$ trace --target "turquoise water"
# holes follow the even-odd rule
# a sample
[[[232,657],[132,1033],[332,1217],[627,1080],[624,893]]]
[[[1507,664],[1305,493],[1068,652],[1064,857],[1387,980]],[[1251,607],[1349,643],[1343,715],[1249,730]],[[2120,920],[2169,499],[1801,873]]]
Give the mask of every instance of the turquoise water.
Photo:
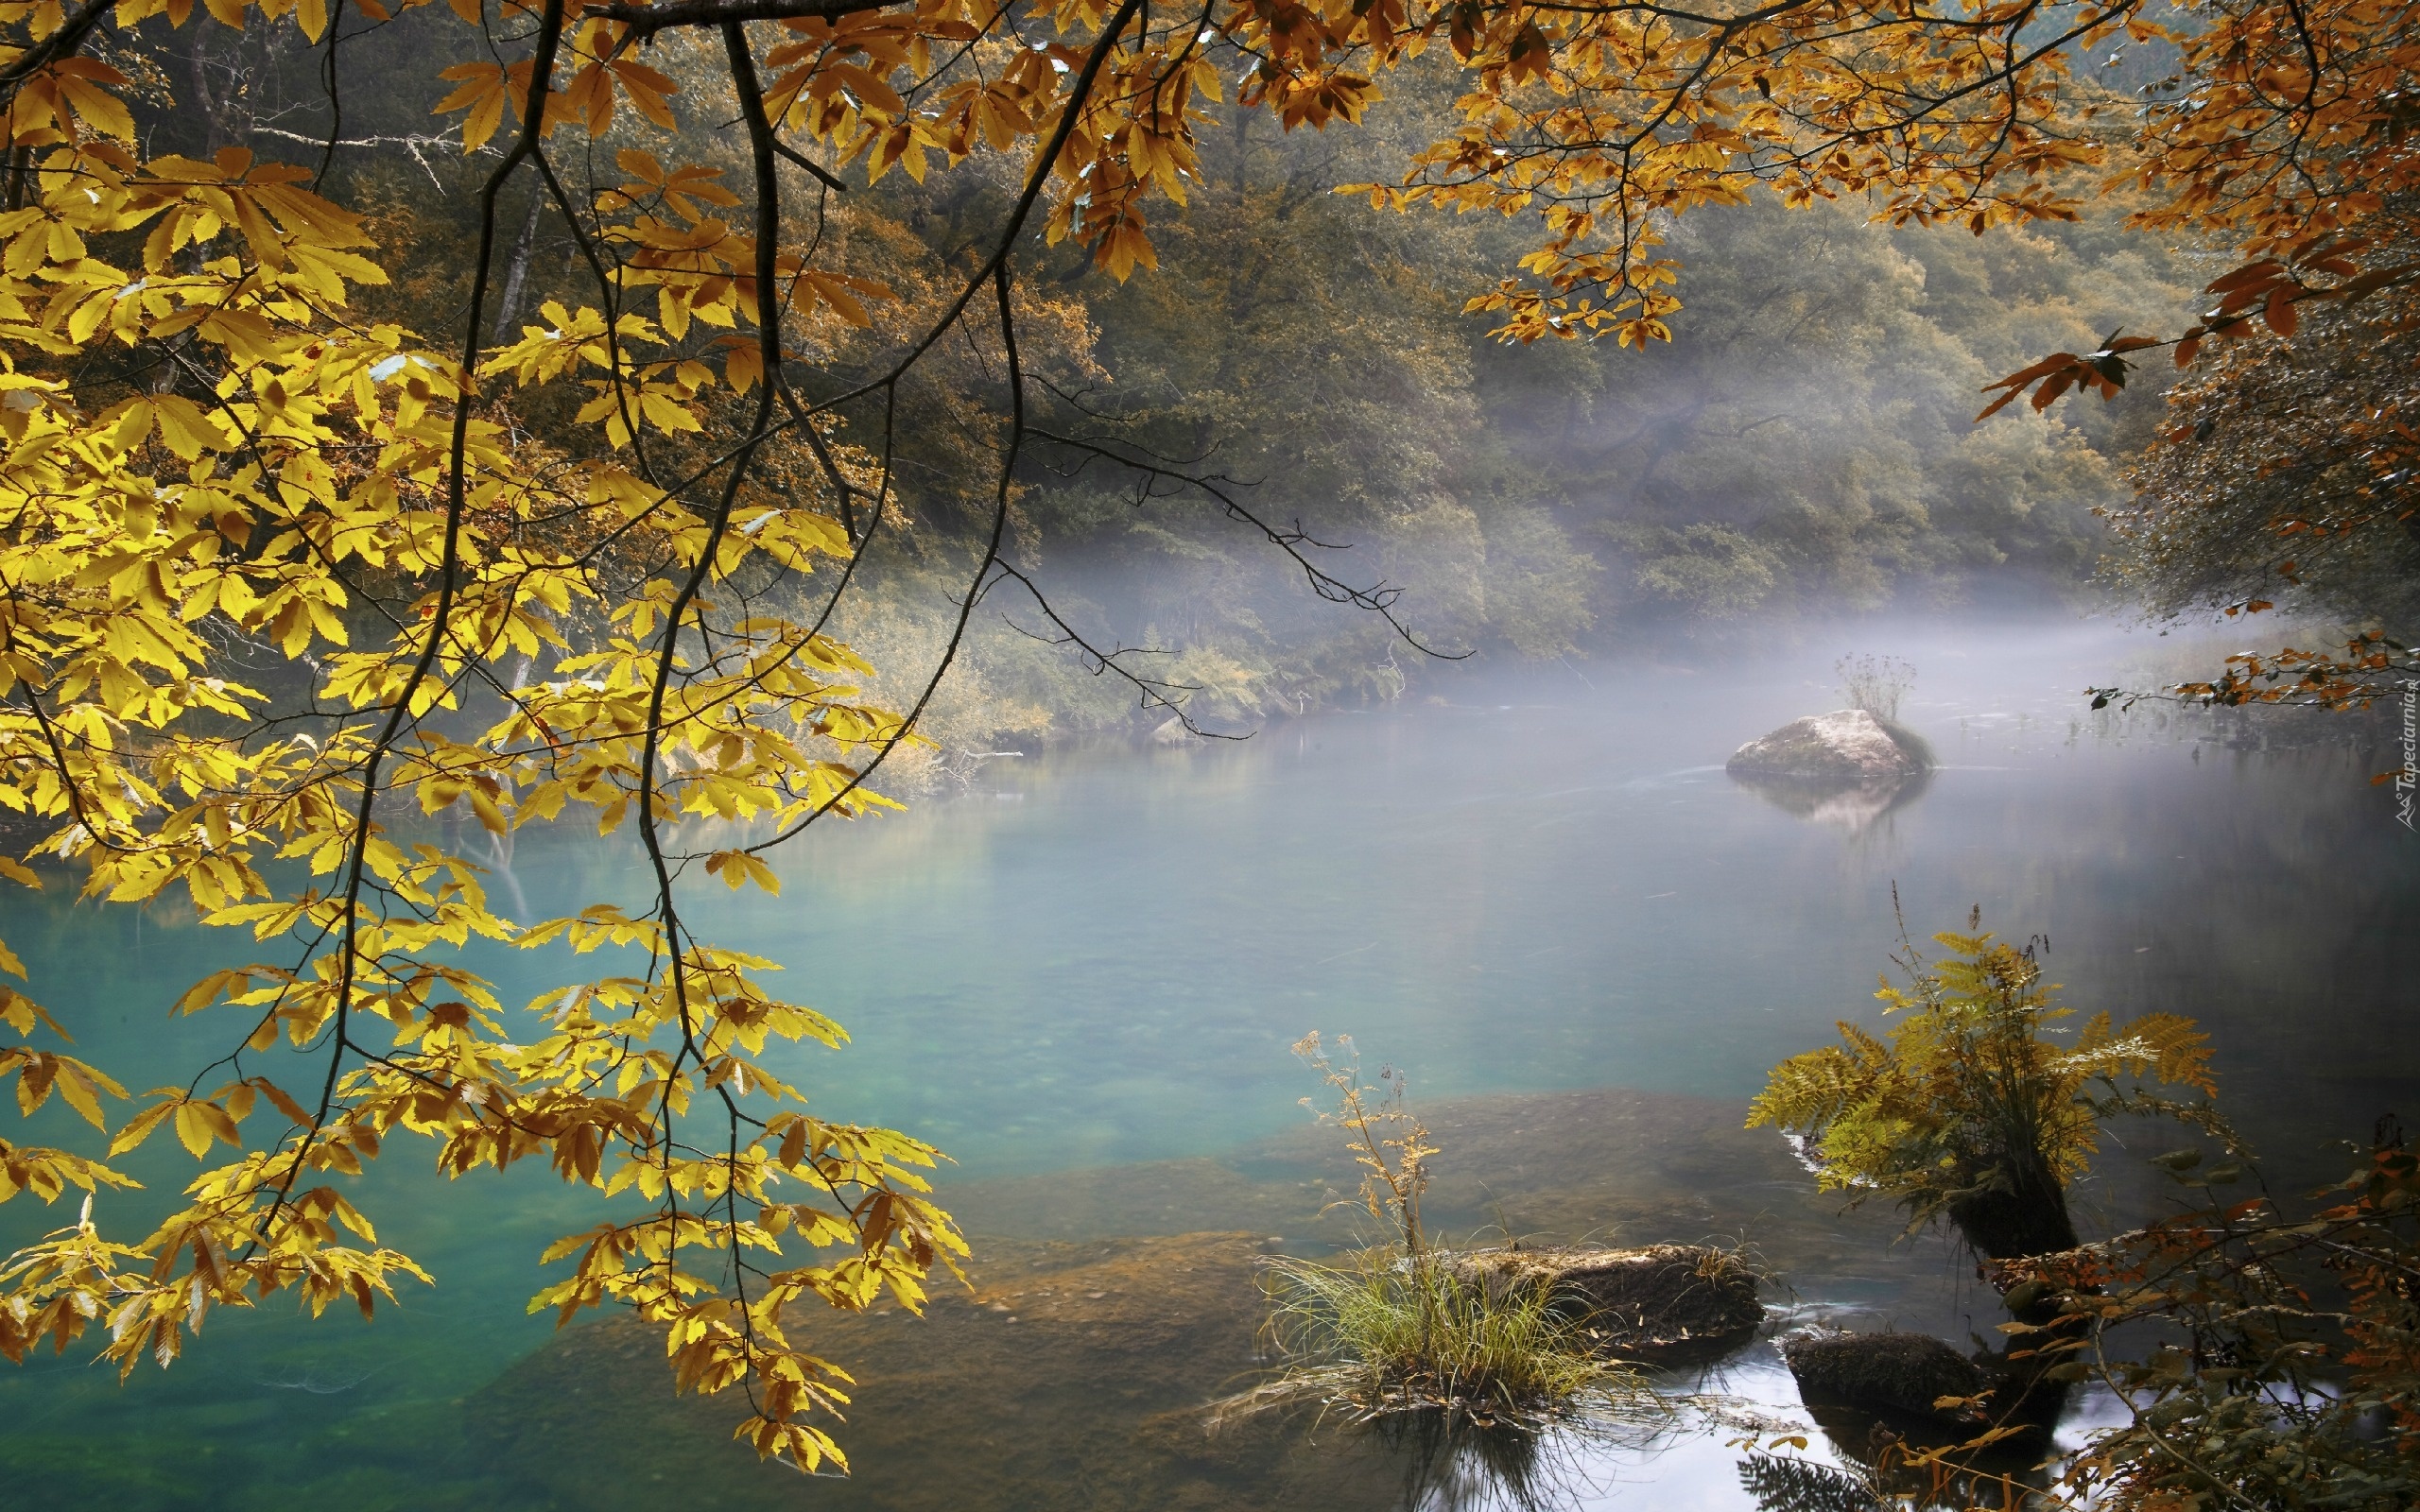
[[[1836,1017],[1872,1017],[1869,992],[1893,937],[1893,884],[1917,934],[1962,925],[1970,903],[2004,935],[2048,936],[2051,972],[2080,1007],[2192,1013],[2213,1034],[2230,1107],[2287,1176],[2329,1174],[2320,1145],[2420,1104],[2408,920],[2420,903],[2420,848],[2367,777],[2390,758],[2332,744],[2262,752],[2229,749],[2199,722],[2087,720],[2074,693],[2140,649],[2105,627],[2064,626],[1963,639],[1915,633],[1696,669],[1582,664],[1511,677],[1455,672],[1428,685],[1436,700],[1273,725],[1246,742],[992,760],[971,785],[884,820],[821,829],[786,860],[780,898],[701,887],[694,916],[712,937],[785,961],[784,988],[846,1022],[855,1041],[793,1067],[826,1114],[891,1123],[943,1145],[961,1182],[1216,1153],[1290,1126],[1308,1085],[1286,1048],[1307,1029],[1349,1033],[1431,1099],[1619,1085],[1744,1102],[1773,1060],[1825,1039]],[[218,1314],[190,1358],[121,1385],[78,1352],[0,1373],[0,1506],[494,1506],[493,1471],[462,1436],[460,1403],[549,1336],[523,1309],[539,1246],[598,1214],[535,1171],[443,1184],[404,1143],[359,1194],[386,1239],[439,1275],[377,1320]],[[147,915],[10,894],[0,928],[84,1051],[139,1091],[216,1056],[219,1024],[165,1020],[164,1004],[200,971],[249,953],[165,907]],[[1902,716],[1934,742],[1945,766],[1925,791],[1885,814],[1806,819],[1733,784],[1719,768],[1733,746],[1793,716],[1832,707],[1831,658],[1870,648],[1909,656],[1922,676]],[[535,918],[637,886],[635,852],[565,833],[522,836],[509,880]],[[18,1200],[0,1210],[0,1247],[71,1217]],[[510,999],[547,986],[540,957],[500,962]],[[161,1148],[137,1168],[153,1186],[174,1186],[191,1163]],[[45,1111],[32,1137],[71,1138]]]

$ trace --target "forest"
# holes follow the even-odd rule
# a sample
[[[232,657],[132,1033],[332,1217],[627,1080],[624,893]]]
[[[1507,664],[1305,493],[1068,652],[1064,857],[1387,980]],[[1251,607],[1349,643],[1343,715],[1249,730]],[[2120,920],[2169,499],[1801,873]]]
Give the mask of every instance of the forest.
[[[1085,456],[1036,455],[1020,468],[1011,531],[1087,643],[1146,650],[1150,678],[1188,691],[1199,713],[1239,730],[1270,714],[1398,696],[1437,653],[1542,660],[1663,636],[1724,639],[1753,620],[1835,619],[1895,609],[2105,602],[2106,513],[2128,500],[2127,472],[2161,414],[2157,374],[2115,404],[2071,404],[2024,423],[1973,424],[1982,385],[2048,346],[2087,350],[2128,322],[2180,323],[2224,254],[2126,232],[2118,217],[2033,224],[1979,239],[1957,228],[1883,227],[1853,203],[1791,214],[1767,195],[1681,222],[1668,244],[1693,281],[1668,343],[1512,344],[1463,305],[1521,254],[1519,227],[1478,218],[1381,215],[1339,186],[1396,179],[1451,96],[1447,71],[1409,69],[1355,131],[1289,130],[1239,107],[1204,102],[1196,195],[1154,242],[1160,277],[1116,279],[1072,244],[1045,250],[1029,274],[1050,399],[1088,437],[1220,480],[1256,515],[1345,549],[1352,575],[1397,589],[1417,645],[1301,590],[1300,573],[1208,498]],[[188,76],[203,111],[164,110],[143,124],[147,140],[203,158],[240,141],[306,163],[315,140],[333,198],[359,207],[398,276],[359,297],[365,318],[463,308],[480,225],[480,181],[494,151],[464,154],[396,57],[475,56],[458,30],[409,12],[360,42],[334,125],[315,51],[291,18],[151,62],[161,102]],[[980,365],[945,352],[900,394],[892,422],[902,537],[863,569],[873,593],[842,624],[877,667],[923,662],[927,630],[978,546]],[[1170,712],[1116,679],[1095,679],[1029,605],[989,603],[928,727],[962,748],[1067,736]],[[1012,161],[978,158],[946,177],[893,173],[817,207],[837,264],[896,292],[904,314],[939,301],[1012,190]],[[553,299],[576,305],[587,275],[579,242],[538,187],[519,185],[497,204],[504,259],[492,333],[499,342]],[[833,381],[875,369],[883,339],[876,328],[830,334]],[[684,144],[722,184],[740,181],[746,156],[730,129]],[[654,125],[631,110],[587,149],[596,162],[654,142]],[[668,40],[664,63],[694,92],[712,78]]]

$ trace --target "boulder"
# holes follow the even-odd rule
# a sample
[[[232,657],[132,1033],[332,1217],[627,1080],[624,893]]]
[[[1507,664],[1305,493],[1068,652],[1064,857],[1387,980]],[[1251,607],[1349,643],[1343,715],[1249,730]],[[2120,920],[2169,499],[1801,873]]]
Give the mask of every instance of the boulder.
[[[1737,776],[1801,782],[1849,785],[1898,782],[1923,774],[1930,765],[1921,740],[1880,720],[1863,709],[1852,709],[1801,718],[1737,749],[1725,768]]]
[[[1869,1410],[1886,1410],[1940,1421],[1972,1418],[1972,1410],[1938,1408],[1935,1403],[1945,1398],[1971,1399],[1993,1384],[1985,1370],[1949,1345],[1928,1335],[1898,1332],[1858,1333],[1819,1329],[1791,1333],[1777,1345],[1805,1399],[1812,1402],[1842,1403]]]
[[[1709,1246],[1660,1245],[1637,1248],[1582,1247],[1482,1251],[1455,1258],[1455,1269],[1495,1293],[1507,1288],[1547,1287],[1557,1308],[1598,1332],[1601,1349],[1620,1354],[1659,1355],[1725,1348],[1741,1342],[1763,1319],[1756,1273],[1733,1252]]]

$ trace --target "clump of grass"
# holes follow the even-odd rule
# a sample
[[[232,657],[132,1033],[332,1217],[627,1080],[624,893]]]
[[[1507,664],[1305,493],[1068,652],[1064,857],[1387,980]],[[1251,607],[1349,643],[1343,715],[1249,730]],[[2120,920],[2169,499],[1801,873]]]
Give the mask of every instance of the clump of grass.
[[[1480,1427],[1537,1425],[1624,1402],[1653,1402],[1634,1370],[1594,1353],[1583,1325],[1554,1307],[1547,1286],[1489,1286],[1478,1272],[1433,1249],[1421,1225],[1420,1199],[1427,1179],[1428,1132],[1406,1108],[1402,1073],[1383,1067],[1374,1087],[1363,1081],[1350,1039],[1340,1039],[1333,1057],[1315,1032],[1293,1047],[1337,1098],[1334,1111],[1314,1110],[1322,1122],[1340,1128],[1363,1174],[1362,1191],[1340,1206],[1359,1207],[1392,1229],[1393,1242],[1326,1262],[1288,1258],[1270,1263],[1263,1276],[1273,1305],[1268,1331],[1288,1366],[1276,1380],[1218,1404],[1213,1422],[1310,1401],[1363,1421],[1418,1412]]]
[[[1855,658],[1843,657],[1835,662],[1835,672],[1841,679],[1841,691],[1853,708],[1865,710],[1907,751],[1927,769],[1939,765],[1927,740],[1898,720],[1899,704],[1914,684],[1916,668],[1905,660],[1869,655]]]
[[[1586,1330],[1554,1307],[1545,1287],[1491,1288],[1430,1252],[1412,1257],[1388,1246],[1348,1254],[1334,1262],[1289,1259],[1274,1262],[1264,1275],[1273,1304],[1269,1332],[1289,1365],[1278,1380],[1235,1401],[1244,1411],[1308,1401],[1361,1418],[1426,1411],[1478,1426],[1520,1425],[1651,1399],[1634,1369],[1592,1352]]]

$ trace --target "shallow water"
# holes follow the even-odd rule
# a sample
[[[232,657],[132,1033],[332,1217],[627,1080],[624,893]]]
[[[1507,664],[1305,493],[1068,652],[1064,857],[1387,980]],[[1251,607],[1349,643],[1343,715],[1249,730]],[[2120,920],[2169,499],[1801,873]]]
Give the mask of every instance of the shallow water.
[[[896,817],[822,832],[786,863],[784,894],[717,902],[716,938],[785,960],[792,992],[848,1023],[855,1042],[797,1067],[824,1113],[896,1124],[952,1151],[952,1196],[1007,1275],[1033,1244],[1222,1229],[1325,1245],[1316,1210],[1342,1174],[1301,1126],[1309,1082],[1286,1047],[1314,1026],[1403,1067],[1443,1134],[1440,1204],[1454,1224],[1647,1241],[1740,1233],[1763,1248],[1805,1306],[1964,1334],[1973,1287],[1937,1241],[1893,1245],[1889,1214],[1834,1215],[1773,1143],[1736,1127],[1767,1066],[1860,1017],[1893,938],[1892,884],[1916,934],[1962,925],[1968,904],[2007,936],[2047,935],[2052,973],[2079,1007],[2190,1012],[2214,1035],[2228,1105],[2285,1187],[2334,1174],[2323,1145],[2420,1100],[2408,929],[2420,891],[2420,851],[2368,775],[2388,758],[2328,746],[2246,754],[2188,719],[2169,730],[2085,719],[2075,693],[2135,651],[2104,627],[1817,646],[1720,670],[1599,667],[1439,679],[1440,702],[1290,721],[1240,743],[994,761],[973,789]],[[982,1483],[1032,1487],[996,1505],[1169,1505],[1184,1456],[1148,1435],[1048,1448],[1085,1404],[1085,1374],[1067,1375],[1033,1469],[984,1477],[1015,1432],[989,1423],[973,1378],[930,1383],[957,1435],[920,1439],[870,1407],[847,1429],[862,1482],[797,1484],[723,1446],[724,1404],[690,1410],[661,1471],[601,1451],[668,1383],[605,1332],[559,1345],[522,1311],[538,1246],[598,1215],[534,1173],[479,1177],[447,1192],[400,1146],[358,1200],[441,1279],[376,1321],[219,1314],[189,1359],[123,1386],[75,1354],[0,1374],[0,1506],[604,1506],[674,1484],[699,1501],[954,1505],[935,1455]],[[86,1052],[140,1091],[216,1054],[214,1023],[164,1022],[164,1002],[241,943],[178,919],[12,898],[0,928]],[[1719,764],[1738,741],[1833,704],[1828,663],[1849,648],[1909,655],[1922,674],[1903,718],[1933,740],[1945,769],[1898,808],[1804,817],[1729,782]],[[1582,1454],[1571,1495],[1581,1504],[1751,1506],[1723,1435],[1699,1435],[1646,1455]],[[1206,1475],[1208,1504],[1400,1500],[1395,1462],[1284,1445]],[[532,917],[637,884],[633,853],[564,834],[527,834],[510,868]],[[2176,1142],[2129,1127],[2082,1203],[2095,1222],[2130,1221],[2154,1197],[2136,1158]],[[1736,1390],[1787,1407],[1794,1395],[1765,1353],[1731,1366]],[[1171,1412],[1233,1373],[1137,1369]],[[0,1246],[65,1219],[18,1201],[0,1211]],[[559,1408],[565,1369],[614,1413],[604,1427]],[[191,1165],[160,1150],[140,1174],[171,1188]],[[514,959],[508,998],[544,987],[541,961]],[[1219,1325],[1250,1368],[1249,1300]]]

